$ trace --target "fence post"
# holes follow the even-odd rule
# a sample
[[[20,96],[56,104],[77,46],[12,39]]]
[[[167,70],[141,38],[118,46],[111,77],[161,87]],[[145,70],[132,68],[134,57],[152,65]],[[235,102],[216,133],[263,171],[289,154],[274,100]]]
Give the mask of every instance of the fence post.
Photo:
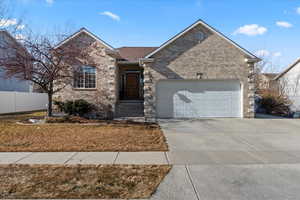
[[[14,112],[18,111],[17,110],[17,108],[16,101],[17,101],[16,98],[17,92],[14,92]]]

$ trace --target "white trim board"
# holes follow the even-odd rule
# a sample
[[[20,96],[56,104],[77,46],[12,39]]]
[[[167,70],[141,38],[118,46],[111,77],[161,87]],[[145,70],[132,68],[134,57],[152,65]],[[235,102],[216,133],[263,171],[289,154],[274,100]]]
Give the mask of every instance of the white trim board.
[[[162,44],[159,48],[147,55],[145,58],[149,58],[167,46],[179,38],[183,35],[188,32],[192,29],[200,24],[202,25],[214,33],[218,35],[225,40],[230,43],[241,51],[245,54],[251,58],[256,59],[257,59],[258,62],[260,59],[256,57],[256,56],[240,46],[236,43],[224,35],[223,34],[201,20],[198,20],[193,24],[166,42]]]
[[[108,44],[92,33],[85,28],[81,28],[81,29],[70,36],[68,37],[53,48],[56,48],[54,49],[58,48],[72,39],[78,36],[79,34],[84,33],[85,33],[97,41],[101,43],[111,50],[114,50],[114,48]]]

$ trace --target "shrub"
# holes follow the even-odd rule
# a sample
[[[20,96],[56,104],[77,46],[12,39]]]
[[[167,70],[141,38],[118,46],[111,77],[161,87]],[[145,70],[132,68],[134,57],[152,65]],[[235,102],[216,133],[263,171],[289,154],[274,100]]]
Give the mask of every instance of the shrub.
[[[62,111],[70,115],[81,116],[81,117],[88,113],[92,110],[92,104],[91,104],[86,101],[82,99],[78,99],[80,100],[70,101],[62,102],[58,104],[58,107],[62,109]]]
[[[61,113],[62,112],[64,108],[64,103],[60,101],[54,100],[53,103],[58,109]]]
[[[74,103],[75,105],[74,101],[67,101],[63,103],[63,111],[66,113],[70,115],[75,115]]]
[[[286,95],[283,94],[278,91],[278,92],[275,90],[266,90],[262,92],[261,92],[260,96],[261,96],[260,104],[267,114],[270,114],[284,116],[288,116],[290,113],[290,108],[291,102]]]
[[[74,110],[73,113],[77,114],[75,115],[79,114],[77,115],[82,116],[85,114],[89,113],[92,109],[92,105],[86,101],[82,99],[78,99],[80,100],[75,100],[74,103],[74,107],[73,105]]]

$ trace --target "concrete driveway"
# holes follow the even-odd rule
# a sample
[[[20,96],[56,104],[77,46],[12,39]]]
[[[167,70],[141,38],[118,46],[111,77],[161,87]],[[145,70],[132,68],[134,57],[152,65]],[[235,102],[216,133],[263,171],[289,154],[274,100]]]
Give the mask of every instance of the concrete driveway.
[[[161,120],[160,124],[167,138],[170,150],[167,154],[169,162],[174,164],[174,168],[161,185],[158,191],[152,199],[185,199],[218,200],[265,200],[300,199],[300,120],[280,119],[202,119],[200,120]]]

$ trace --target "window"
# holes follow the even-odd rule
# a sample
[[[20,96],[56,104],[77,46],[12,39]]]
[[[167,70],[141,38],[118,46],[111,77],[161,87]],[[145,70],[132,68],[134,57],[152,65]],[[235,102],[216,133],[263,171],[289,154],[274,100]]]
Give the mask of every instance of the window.
[[[75,70],[74,79],[74,88],[88,88],[86,89],[92,88],[96,88],[96,68],[91,66],[81,66],[76,72]]]

